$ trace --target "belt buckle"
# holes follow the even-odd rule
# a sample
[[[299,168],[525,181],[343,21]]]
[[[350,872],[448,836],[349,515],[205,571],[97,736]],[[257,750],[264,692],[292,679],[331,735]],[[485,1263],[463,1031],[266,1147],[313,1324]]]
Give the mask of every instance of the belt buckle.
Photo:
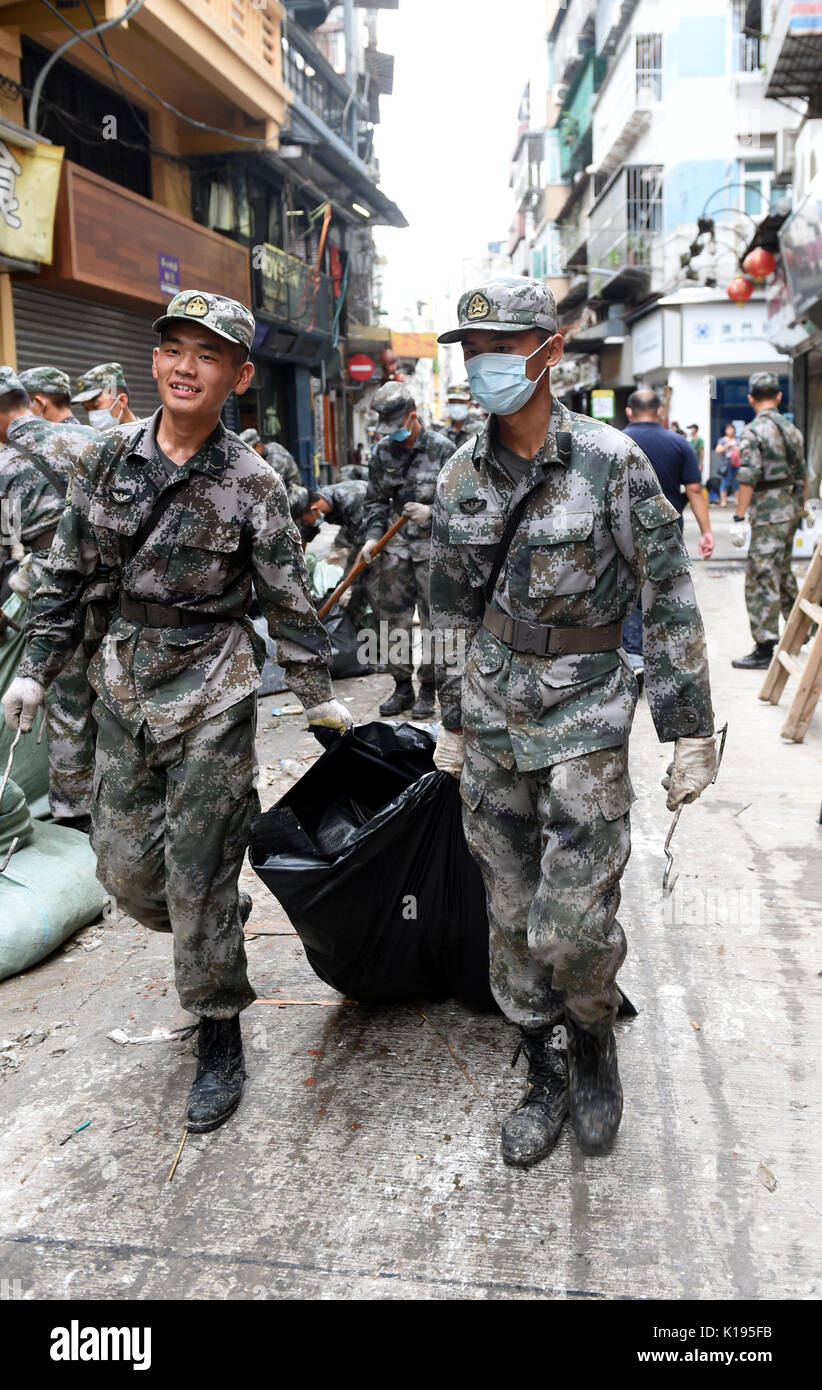
[[[520,620],[518,633],[519,643],[519,650],[536,655],[546,655],[541,645],[540,625],[524,620]]]

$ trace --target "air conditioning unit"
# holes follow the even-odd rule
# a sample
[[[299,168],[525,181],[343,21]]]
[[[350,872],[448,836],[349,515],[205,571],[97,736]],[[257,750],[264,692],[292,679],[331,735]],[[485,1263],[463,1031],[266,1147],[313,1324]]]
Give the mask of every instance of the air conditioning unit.
[[[776,132],[775,151],[775,162],[774,173],[777,178],[782,175],[793,175],[795,148],[799,131],[795,129],[787,129]]]

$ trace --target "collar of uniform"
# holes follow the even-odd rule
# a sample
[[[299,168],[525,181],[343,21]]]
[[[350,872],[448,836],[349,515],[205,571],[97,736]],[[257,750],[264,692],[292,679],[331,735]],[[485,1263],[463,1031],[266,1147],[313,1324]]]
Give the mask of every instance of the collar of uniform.
[[[228,465],[228,442],[226,429],[220,419],[214,432],[182,467],[189,471],[200,471],[212,477],[221,477]],[[149,464],[154,458],[157,445],[156,434],[162,411],[161,406],[145,423],[136,435],[129,450],[129,454],[135,454]]]
[[[41,418],[36,416],[32,414],[14,419],[9,425],[7,429],[7,439],[11,443],[16,435],[24,431],[33,425],[41,425],[44,423]]]
[[[567,467],[569,462],[567,458],[560,457],[557,450],[556,435],[558,431],[570,431],[572,427],[572,417],[566,406],[557,398],[552,396],[552,409],[545,440],[533,463],[557,462]],[[479,470],[485,464],[491,463],[498,467],[493,451],[494,423],[497,417],[490,414],[476,440],[472,458],[475,469]]]

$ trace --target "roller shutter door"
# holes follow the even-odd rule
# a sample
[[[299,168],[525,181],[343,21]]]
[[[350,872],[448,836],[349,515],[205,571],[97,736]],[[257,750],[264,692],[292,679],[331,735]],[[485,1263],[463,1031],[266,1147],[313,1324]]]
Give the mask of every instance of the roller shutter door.
[[[151,371],[152,351],[159,339],[151,326],[153,317],[36,288],[15,281],[13,291],[18,369],[23,370],[39,365],[53,365],[68,373],[73,385],[86,369],[101,362],[119,361],[124,369],[130,397],[130,407],[137,417],[153,413],[159,403]],[[80,405],[77,417],[84,422],[85,416]]]

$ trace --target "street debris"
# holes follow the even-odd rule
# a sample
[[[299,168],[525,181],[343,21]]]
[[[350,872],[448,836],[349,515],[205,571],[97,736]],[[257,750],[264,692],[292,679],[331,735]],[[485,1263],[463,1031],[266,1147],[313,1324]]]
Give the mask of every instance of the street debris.
[[[338,1000],[312,1000],[266,999],[259,998],[252,1002],[260,1004],[276,1005],[280,1007],[299,1005],[332,1007],[347,1006],[356,1006],[359,1001],[346,999]]]
[[[484,1098],[483,1094],[471,1076],[467,1069],[456,1054],[447,1038],[431,1021],[419,1006],[415,1005],[416,1011],[440,1038],[444,1042],[456,1063],[467,1079],[480,1096]]]
[[[74,1136],[72,1135],[79,1133],[87,1128],[91,1125],[91,1120],[83,1122],[79,1125],[72,1131],[71,1131],[60,1141],[58,1146],[62,1147]]]
[[[107,1034],[107,1038],[120,1045],[133,1044],[145,1044],[163,1042],[175,1042],[182,1041],[193,1032],[196,1025],[185,1025],[179,1028],[172,1030],[161,1027],[155,1027],[149,1035],[131,1037],[123,1029],[115,1028]]]
[[[170,1171],[168,1180],[171,1182],[173,1178],[189,1132],[185,1127],[180,1144],[171,1169]]]
[[[701,1025],[697,1022],[692,1020],[690,1025],[697,1031],[701,1031]]]
[[[760,1162],[757,1171],[757,1176],[769,1192],[775,1191],[777,1185],[777,1181],[771,1170],[766,1167],[764,1163]]]

